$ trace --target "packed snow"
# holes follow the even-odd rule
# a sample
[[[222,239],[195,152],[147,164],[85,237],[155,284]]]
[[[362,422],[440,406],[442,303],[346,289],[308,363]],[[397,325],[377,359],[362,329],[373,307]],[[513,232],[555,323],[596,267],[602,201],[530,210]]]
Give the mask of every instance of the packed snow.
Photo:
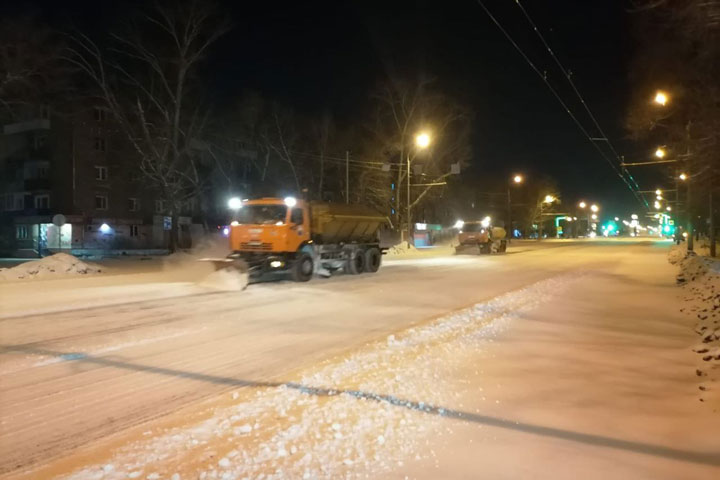
[[[720,408],[720,261],[709,257],[687,252],[684,245],[673,247],[669,254],[670,262],[681,267],[676,281],[684,287],[684,303],[681,311],[693,319],[695,323],[694,331],[699,337],[699,342],[692,349],[698,356],[697,367],[695,373],[698,378],[698,394],[700,402],[706,402],[714,408]]]
[[[73,275],[84,275],[100,273],[102,270],[98,265],[84,262],[69,254],[63,253],[56,253],[56,254],[37,260],[30,261],[22,263],[14,267],[5,269],[0,269],[0,280],[10,281]]]
[[[121,448],[101,464],[86,467],[63,478],[67,480],[119,480],[134,474],[146,475],[151,471],[166,479],[181,469],[183,477],[204,479],[281,478],[341,478],[382,475],[402,466],[404,457],[417,459],[432,454],[421,447],[425,437],[439,428],[446,411],[442,406],[452,402],[458,396],[448,387],[445,372],[458,368],[475,357],[517,318],[562,296],[563,289],[578,276],[566,274],[493,299],[388,337],[349,355],[327,361],[323,365],[298,373],[297,380],[233,393],[233,405],[217,410],[208,418],[194,425],[175,428],[153,434],[150,440],[136,442]],[[115,466],[110,472],[102,469],[107,463]]]

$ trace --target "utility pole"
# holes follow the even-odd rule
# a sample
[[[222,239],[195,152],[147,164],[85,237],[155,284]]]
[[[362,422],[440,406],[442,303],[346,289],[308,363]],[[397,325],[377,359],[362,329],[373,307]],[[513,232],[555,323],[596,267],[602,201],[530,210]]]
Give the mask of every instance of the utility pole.
[[[349,151],[346,151],[346,173],[345,177],[346,183],[346,204],[350,203],[349,202],[350,189],[349,182]]]
[[[709,232],[710,250],[710,256],[714,258],[716,255],[716,243],[715,232],[714,219],[713,196],[713,183],[711,178],[709,194]]]
[[[411,202],[410,204],[411,196],[411,190],[410,186],[411,174],[411,165],[410,152],[408,149],[407,160],[407,179],[406,177],[407,185],[407,240],[408,244],[411,244],[412,225],[411,214]]]

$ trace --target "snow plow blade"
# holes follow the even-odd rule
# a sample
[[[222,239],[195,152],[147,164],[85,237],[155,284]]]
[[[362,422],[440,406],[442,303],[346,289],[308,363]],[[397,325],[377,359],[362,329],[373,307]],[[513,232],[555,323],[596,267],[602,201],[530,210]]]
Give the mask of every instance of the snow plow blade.
[[[216,271],[224,269],[228,269],[237,271],[239,273],[249,273],[249,267],[247,263],[242,259],[226,258],[202,258],[197,261],[203,262],[207,262],[211,263],[214,267]]]

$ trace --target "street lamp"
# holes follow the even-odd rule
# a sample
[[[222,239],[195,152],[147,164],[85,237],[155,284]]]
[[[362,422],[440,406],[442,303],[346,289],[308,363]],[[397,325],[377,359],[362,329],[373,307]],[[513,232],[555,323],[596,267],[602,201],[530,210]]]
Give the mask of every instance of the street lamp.
[[[661,106],[665,106],[667,104],[668,100],[668,95],[664,92],[660,90],[658,90],[653,100],[654,103]]]
[[[595,213],[599,211],[599,207],[595,204],[592,204],[590,208],[592,212],[596,212]]]
[[[507,232],[508,236],[508,242],[510,242],[512,238],[513,233],[512,222],[512,213],[511,192],[511,188],[512,184],[519,185],[524,182],[524,177],[519,174],[515,174],[511,180],[508,184],[507,195],[507,226],[506,226],[509,231]]]
[[[543,209],[545,204],[549,205],[558,199],[551,194],[547,194],[540,203],[540,216],[538,230],[538,241],[542,240],[543,230]]]
[[[586,202],[582,201],[577,205],[582,209],[585,209],[587,205]]]
[[[409,245],[411,242],[412,229],[411,206],[411,173],[411,161],[410,150],[408,150],[407,159],[407,240]],[[426,132],[420,132],[415,137],[415,145],[418,150],[426,149],[431,144],[431,136]]]
[[[664,148],[660,147],[658,147],[655,152],[654,154],[657,158],[661,159],[665,157],[666,156],[666,152]]]
[[[687,180],[688,176],[687,174],[683,173],[682,172],[679,176],[679,179],[683,181]]]

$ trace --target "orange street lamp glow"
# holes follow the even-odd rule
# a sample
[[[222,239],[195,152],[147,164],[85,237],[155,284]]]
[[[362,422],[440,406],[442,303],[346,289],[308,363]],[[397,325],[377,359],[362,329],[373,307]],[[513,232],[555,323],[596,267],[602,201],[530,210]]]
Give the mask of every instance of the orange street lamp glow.
[[[657,91],[655,96],[653,100],[654,102],[655,103],[659,105],[664,106],[666,105],[668,101],[668,97],[666,93],[662,91]]]
[[[525,180],[524,179],[522,175],[515,175],[513,178],[513,182],[517,184],[521,183]]]

